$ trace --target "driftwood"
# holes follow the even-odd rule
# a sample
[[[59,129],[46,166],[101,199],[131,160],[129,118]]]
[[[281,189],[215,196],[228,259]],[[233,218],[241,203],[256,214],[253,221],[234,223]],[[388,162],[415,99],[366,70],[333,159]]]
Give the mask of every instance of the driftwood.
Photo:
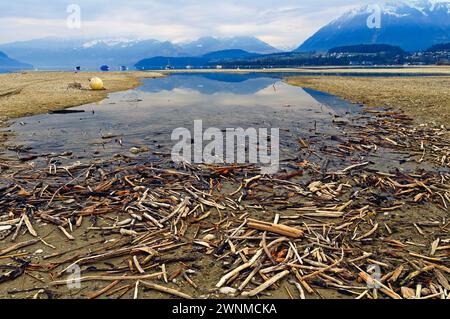
[[[379,297],[429,299],[448,298],[450,271],[448,267],[450,245],[448,220],[444,217],[450,206],[450,154],[447,129],[425,125],[417,127],[396,113],[376,113],[372,116],[350,117],[348,122],[334,121],[335,126],[345,126],[345,133],[337,136],[313,135],[293,139],[298,146],[293,157],[280,164],[280,175],[261,175],[257,165],[173,164],[165,152],[154,151],[151,158],[120,156],[83,163],[66,163],[77,157],[66,154],[22,154],[19,158],[36,160],[33,165],[0,158],[0,260],[8,273],[2,280],[27,286],[33,276],[44,285],[58,285],[63,294],[67,280],[56,280],[74,266],[82,267],[80,281],[107,281],[102,289],[87,284],[83,290],[90,299],[104,296],[146,298],[147,288],[182,298],[204,296],[214,298],[223,293],[252,298],[282,287],[287,297],[309,298],[326,295],[330,289],[348,298],[375,299]],[[215,287],[205,287],[204,275],[210,262],[227,269],[220,274],[212,273]],[[408,164],[400,168],[382,170],[385,153]],[[193,289],[190,295],[168,286],[172,283]],[[55,239],[70,241],[72,248],[62,251]],[[121,137],[105,133],[102,139],[105,143]],[[410,210],[425,207],[428,214],[412,214]],[[403,214],[409,216],[400,220],[389,216]],[[368,274],[376,269],[380,272],[376,277]]]
[[[162,292],[176,296],[180,298],[187,299],[194,299],[191,296],[184,293],[178,291],[174,289],[166,287],[152,283],[144,281],[141,281],[141,284],[148,288]]]
[[[259,221],[251,219],[249,219],[248,222],[248,227],[264,231],[266,231],[293,238],[299,238],[303,236],[303,231],[295,228],[283,225],[276,224]]]
[[[15,244],[9,247],[2,250],[0,250],[0,256],[5,255],[13,251],[26,247],[33,245],[40,241],[41,240],[36,239],[35,240],[31,240]]]
[[[19,94],[22,92],[23,88],[17,88],[19,89],[15,89],[8,91],[4,92],[0,92],[0,98],[2,97],[6,97]]]
[[[107,275],[101,276],[88,276],[77,278],[71,278],[64,280],[50,282],[49,285],[53,285],[56,286],[61,285],[65,285],[70,282],[73,282],[75,279],[77,282],[96,281],[117,281],[134,280],[138,280],[151,279],[156,278],[162,275],[161,271],[158,273],[151,274],[136,276],[111,276]]]
[[[248,292],[245,292],[241,295],[251,297],[255,296],[263,291],[275,283],[279,280],[286,276],[291,272],[287,270],[286,270],[282,272],[281,272],[274,276],[258,287]]]

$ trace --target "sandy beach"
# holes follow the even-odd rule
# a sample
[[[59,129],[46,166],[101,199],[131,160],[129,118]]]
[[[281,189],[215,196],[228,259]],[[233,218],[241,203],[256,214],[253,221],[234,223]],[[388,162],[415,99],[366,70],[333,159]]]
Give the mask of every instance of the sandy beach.
[[[60,110],[65,108],[77,106],[102,100],[110,93],[135,88],[141,84],[140,79],[162,77],[162,74],[154,72],[110,72],[106,73],[94,72],[84,73],[64,72],[25,72],[23,73],[0,74],[0,123],[10,118],[14,118],[45,113],[49,111]],[[96,76],[99,77],[104,81],[105,90],[99,91],[93,91],[89,89],[89,79]],[[82,86],[82,90],[69,88],[69,83],[79,82]]]
[[[246,83],[237,82],[228,87],[204,77],[203,82],[195,81],[196,76],[175,75],[146,84],[136,95],[142,104],[126,101],[121,94],[114,94],[92,113],[81,115],[72,114],[46,115],[13,121],[10,131],[17,132],[0,155],[0,209],[5,213],[0,218],[0,298],[135,298],[159,299],[174,296],[181,298],[291,298],[302,293],[304,299],[331,298],[447,298],[448,275],[449,243],[448,219],[450,166],[447,128],[430,125],[419,125],[400,112],[350,105],[334,98],[329,103],[314,99],[314,95],[282,82],[278,74],[268,82],[266,74],[249,90],[233,90]],[[259,165],[239,164],[175,163],[170,155],[173,145],[169,139],[172,128],[181,127],[202,116],[212,121],[210,125],[262,126],[271,121],[280,128],[281,152],[280,170],[272,175],[262,175]],[[150,73],[101,73],[108,91],[94,92],[87,89],[87,78],[98,74],[43,73],[1,76],[12,92],[15,76],[25,88],[2,97],[11,117],[48,111],[59,100],[58,109],[103,98],[107,93],[139,85],[139,78],[163,75]],[[343,91],[371,95],[357,86],[372,82],[377,93],[401,100],[406,98],[431,103],[432,98],[419,90],[433,90],[436,98],[443,98],[450,77],[344,77],[303,75],[285,80],[308,88],[330,80],[330,87],[322,86],[325,92],[340,86]],[[377,265],[386,287],[376,293],[367,286],[373,265]],[[79,287],[68,285],[72,270],[79,271]],[[66,89],[72,81],[82,82],[83,90]],[[219,95],[216,85],[227,93]],[[443,116],[434,111],[434,119]],[[251,75],[241,78],[257,80]],[[333,109],[333,103],[342,107]]]
[[[412,118],[418,123],[432,122],[443,125],[448,125],[450,118],[450,67],[444,66],[430,66],[379,68],[337,67],[324,67],[245,70],[231,69],[215,70],[178,70],[162,71],[163,74],[190,73],[254,73],[298,73],[298,76],[290,77],[285,81],[290,84],[326,92],[365,106],[387,106],[403,112]],[[368,75],[379,75],[375,77],[363,76]],[[393,76],[380,76],[386,74]],[[359,76],[349,76],[355,74]]]
[[[200,6],[196,1],[48,1],[43,5],[37,1],[3,2],[1,13],[0,52],[0,298],[17,313],[14,300],[37,300],[32,307],[18,309],[35,315],[40,302],[44,314],[65,315],[50,305],[73,300],[108,300],[108,311],[117,306],[128,315],[120,300],[142,300],[143,312],[159,318],[259,317],[288,318],[290,313],[303,314],[309,303],[317,310],[361,316],[365,314],[343,304],[352,300],[371,311],[371,304],[405,299],[411,312],[416,300],[450,300],[450,0],[347,1],[333,0],[331,7],[317,1],[202,1]],[[92,309],[77,308],[83,315]],[[379,314],[388,313],[376,305]],[[107,313],[94,305],[102,316]]]
[[[450,121],[450,77],[445,76],[433,77],[429,76],[425,77],[349,77],[327,76],[303,76],[286,78],[286,81],[290,84],[326,92],[366,106],[388,106],[400,111],[412,118],[418,123],[434,122],[437,124],[448,125]]]

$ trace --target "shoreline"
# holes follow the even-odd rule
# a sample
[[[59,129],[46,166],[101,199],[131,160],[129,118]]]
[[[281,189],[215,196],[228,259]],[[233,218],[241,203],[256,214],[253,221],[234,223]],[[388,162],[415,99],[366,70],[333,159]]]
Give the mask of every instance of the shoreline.
[[[374,67],[370,68],[364,67],[329,66],[328,66],[320,66],[316,67],[290,68],[253,69],[193,69],[159,70],[154,71],[164,74],[191,73],[234,73],[238,74],[243,73],[292,73],[305,74],[305,75],[318,73],[323,74],[399,74],[406,75],[410,74],[439,75],[446,75],[450,76],[450,67],[446,66],[430,66],[386,67]]]
[[[29,72],[0,74],[0,126],[11,119],[16,118],[41,114],[96,102],[103,100],[111,93],[132,89],[142,85],[141,79],[148,78],[155,78],[164,77],[163,74],[156,72],[148,72],[135,71],[131,72],[82,72],[78,73],[72,72]],[[96,76],[102,78],[106,90],[96,91],[89,89],[89,79]],[[76,89],[68,88],[69,84],[76,82],[82,84],[82,89]]]
[[[10,119],[41,114],[96,102],[104,99],[111,93],[132,89],[142,85],[141,79],[148,78],[158,78],[180,73],[231,73],[240,74],[252,72],[259,73],[298,73],[298,75],[287,76],[283,79],[289,84],[325,92],[335,95],[355,103],[362,104],[369,107],[387,107],[399,110],[414,119],[417,123],[430,122],[448,126],[450,119],[450,67],[427,67],[378,69],[366,68],[348,68],[327,67],[323,68],[252,70],[173,70],[156,72],[150,71],[108,72],[83,72],[77,73],[60,71],[28,72],[0,74],[0,127],[7,127]],[[331,75],[335,73],[348,73],[350,69],[352,73],[385,73],[424,74],[424,76],[413,76],[409,77],[397,76],[347,76]],[[89,79],[97,75],[103,79],[106,90],[94,91],[89,89]],[[68,89],[68,85],[74,82],[81,83],[83,89]],[[0,143],[8,138],[4,133],[0,138]],[[322,75],[310,74],[319,71],[329,75]],[[441,73],[441,76],[430,76],[434,73]]]
[[[233,73],[237,74],[254,73],[298,73],[298,76],[292,76],[286,77],[286,82],[292,85],[302,86],[333,94],[348,100],[370,106],[385,106],[400,108],[404,108],[405,95],[401,93],[398,82],[413,83],[412,88],[417,89],[420,85],[432,82],[431,91],[441,93],[440,89],[444,90],[444,100],[450,102],[448,88],[445,92],[445,85],[437,82],[450,82],[450,67],[384,68],[386,69],[325,67],[319,68],[285,69],[255,70],[256,69],[242,70],[230,69],[142,71],[116,72],[82,72],[78,73],[61,71],[29,72],[0,74],[0,126],[4,125],[10,119],[41,114],[96,102],[103,100],[111,93],[132,89],[142,85],[141,79],[165,77],[171,74],[186,73]],[[332,74],[339,73],[343,75],[349,73],[377,74],[381,73],[394,74],[421,74],[428,75],[423,77],[417,76],[411,77],[379,76],[375,78],[360,76],[337,76]],[[89,89],[89,79],[96,76],[103,79],[106,90],[94,91]],[[374,95],[369,92],[381,90],[389,90],[389,94],[399,98],[386,101],[381,94]],[[427,105],[437,100],[427,100],[421,94],[416,96],[420,104]],[[83,90],[68,89],[68,85],[74,82],[81,83]],[[408,90],[404,93],[414,93],[414,91]],[[315,75],[318,71],[325,75]],[[442,74],[434,77],[429,74]],[[392,83],[397,90],[392,90]],[[397,107],[394,102],[401,103]],[[447,124],[450,117],[446,116]],[[380,101],[373,100],[381,97]],[[371,84],[361,85],[366,82]],[[445,107],[440,107],[446,112]],[[362,95],[368,95],[365,99]]]
[[[449,126],[450,120],[450,76],[443,76],[435,77],[431,76],[423,77],[419,76],[411,77],[368,77],[360,76],[356,77],[346,76],[293,76],[283,79],[289,84],[297,86],[316,90],[328,93],[367,107],[386,107],[391,108],[396,111],[400,111],[414,120],[416,124],[431,123],[440,125]]]
[[[108,158],[90,157],[85,163],[77,152],[36,154],[37,156],[0,159],[0,197],[0,208],[4,213],[0,218],[1,265],[8,270],[2,277],[2,298],[39,298],[47,293],[55,298],[132,298],[137,292],[142,299],[165,298],[167,293],[188,298],[248,298],[258,295],[275,298],[289,298],[301,274],[304,298],[350,298],[348,287],[371,298],[409,298],[418,293],[420,298],[447,298],[447,292],[438,287],[449,285],[445,266],[448,261],[447,196],[450,182],[447,132],[445,128],[418,125],[400,113],[368,110],[368,114],[350,113],[331,119],[336,130],[311,130],[300,137],[291,127],[299,125],[295,118],[281,126],[288,129],[285,145],[296,155],[283,160],[283,169],[274,175],[261,175],[260,165],[173,163],[162,148],[149,148],[148,152],[127,157],[126,149]],[[382,274],[389,286],[378,295],[367,290],[365,269],[381,264]],[[67,284],[72,265],[79,265],[83,287],[75,290]],[[432,261],[433,272],[417,273],[417,266]],[[165,98],[172,98],[173,93],[167,90]]]

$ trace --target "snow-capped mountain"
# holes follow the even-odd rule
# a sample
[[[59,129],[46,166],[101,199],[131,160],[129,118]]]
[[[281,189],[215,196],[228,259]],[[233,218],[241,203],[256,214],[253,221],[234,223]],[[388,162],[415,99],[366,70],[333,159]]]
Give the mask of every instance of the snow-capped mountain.
[[[339,46],[363,44],[389,44],[399,46],[405,50],[410,51],[423,50],[437,43],[450,42],[450,1],[426,0],[401,0],[397,1],[390,1],[376,2],[359,7],[346,13],[321,29],[303,43],[297,50],[302,51],[325,51],[331,48]]]
[[[277,49],[256,38],[250,37],[218,38],[204,37],[193,42],[183,43],[174,43],[167,41],[131,39],[85,39],[81,38],[76,39],[47,38],[0,45],[0,49],[16,59],[30,63],[39,68],[71,68],[79,65],[85,68],[96,68],[100,65],[107,64],[113,67],[122,65],[131,66],[142,59],[160,56],[172,57],[189,56],[200,56],[213,51],[237,49],[258,53],[270,53],[277,52]]]
[[[203,37],[193,42],[181,43],[180,46],[187,55],[199,56],[211,52],[227,50],[242,50],[262,54],[267,54],[281,51],[254,37],[242,36],[237,37],[220,38],[210,37]]]

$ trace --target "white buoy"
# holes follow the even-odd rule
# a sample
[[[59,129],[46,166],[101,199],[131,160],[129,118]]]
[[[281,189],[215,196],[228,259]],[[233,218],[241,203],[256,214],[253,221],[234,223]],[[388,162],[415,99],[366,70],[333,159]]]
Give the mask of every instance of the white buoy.
[[[102,80],[100,78],[96,77],[90,79],[90,88],[93,90],[102,90],[104,89],[104,85]]]

